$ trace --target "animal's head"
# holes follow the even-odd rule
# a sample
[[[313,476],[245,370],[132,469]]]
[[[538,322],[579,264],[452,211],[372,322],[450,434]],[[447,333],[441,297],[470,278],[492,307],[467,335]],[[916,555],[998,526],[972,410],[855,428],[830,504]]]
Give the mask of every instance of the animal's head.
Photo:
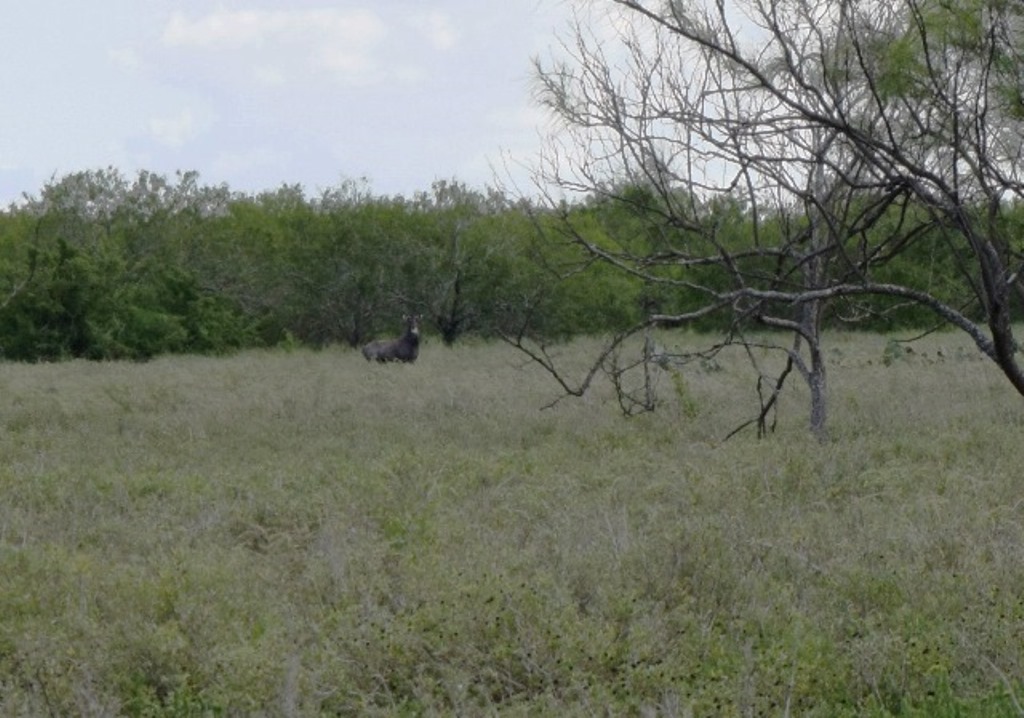
[[[406,325],[406,330],[407,334],[418,337],[420,332],[419,324],[420,320],[420,315],[404,315],[403,319]]]

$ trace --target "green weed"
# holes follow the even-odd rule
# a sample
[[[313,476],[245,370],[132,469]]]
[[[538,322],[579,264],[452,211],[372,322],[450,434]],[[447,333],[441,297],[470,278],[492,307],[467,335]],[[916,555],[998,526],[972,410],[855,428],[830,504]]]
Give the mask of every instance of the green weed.
[[[720,441],[752,409],[753,385],[740,357],[717,356],[715,371],[679,369],[664,412],[623,421],[610,388],[542,410],[557,391],[549,379],[503,347],[480,344],[451,351],[429,342],[415,366],[371,366],[350,350],[253,352],[229,358],[177,357],[139,364],[0,365],[0,427],[0,716],[433,715],[1019,715],[1024,669],[1024,526],[1019,488],[1021,403],[987,365],[955,357],[926,365],[927,346],[880,371],[878,336],[833,336],[844,366],[830,376],[835,438],[824,446],[805,435],[799,385],[784,396],[779,431],[766,441],[746,434]],[[563,359],[583,365],[594,343],[582,340],[564,348]]]

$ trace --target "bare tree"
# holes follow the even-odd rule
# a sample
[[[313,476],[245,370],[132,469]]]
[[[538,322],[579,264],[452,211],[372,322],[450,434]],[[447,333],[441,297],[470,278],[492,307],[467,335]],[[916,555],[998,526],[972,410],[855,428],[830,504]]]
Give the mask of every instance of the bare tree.
[[[566,234],[593,260],[604,262],[686,300],[669,313],[652,306],[635,332],[654,326],[677,326],[717,313],[729,313],[731,329],[707,351],[738,344],[750,350],[757,344],[784,354],[783,368],[770,375],[757,368],[762,401],[755,421],[762,431],[788,376],[796,369],[811,391],[810,430],[823,439],[827,430],[827,380],[820,333],[826,309],[850,318],[907,303],[930,310],[940,322],[963,329],[1023,395],[1024,380],[1012,328],[1014,290],[1020,291],[1021,241],[1007,234],[1005,216],[1024,193],[1024,5],[995,0],[613,0],[590,3],[578,14],[559,51],[536,63],[540,99],[559,123],[537,171],[540,186],[637,207],[648,223],[648,240],[595,238],[564,211]],[[941,257],[953,267],[941,293],[927,280],[890,282],[885,267],[911,250]],[[615,337],[581,384],[564,379],[544,349],[520,335],[512,340],[561,379],[568,393],[582,392],[602,369],[614,375],[621,367],[608,361],[628,333]],[[722,220],[722,204],[740,205],[747,230],[739,239]],[[755,326],[785,331],[792,338],[782,343],[776,330],[751,339]]]

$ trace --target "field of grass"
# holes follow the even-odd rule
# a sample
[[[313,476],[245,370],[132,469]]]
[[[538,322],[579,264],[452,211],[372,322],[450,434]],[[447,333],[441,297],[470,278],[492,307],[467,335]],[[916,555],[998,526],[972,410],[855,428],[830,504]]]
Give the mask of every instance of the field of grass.
[[[655,414],[624,420],[607,387],[541,411],[558,393],[550,379],[506,346],[480,345],[450,349],[429,341],[415,366],[371,365],[349,350],[244,353],[230,358],[176,357],[140,364],[0,365],[0,716],[630,715],[643,716],[819,715],[1018,716],[1024,713],[1024,402],[957,334],[932,337],[909,354],[892,351],[882,336],[830,336],[832,440],[821,446],[805,433],[806,398],[798,386],[784,401],[777,433],[759,442],[752,432],[720,440],[752,411],[753,383],[740,357],[662,375],[666,404]],[[597,344],[583,340],[562,348],[564,361],[582,363]],[[692,337],[667,334],[664,345],[685,345]]]

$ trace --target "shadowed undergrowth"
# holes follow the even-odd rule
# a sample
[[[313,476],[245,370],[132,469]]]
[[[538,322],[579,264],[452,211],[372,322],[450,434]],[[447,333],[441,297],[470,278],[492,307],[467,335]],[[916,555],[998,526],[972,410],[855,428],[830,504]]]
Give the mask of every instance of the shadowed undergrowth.
[[[179,357],[142,364],[0,365],[0,496],[0,715],[366,715],[421,714],[586,715],[1019,715],[1024,671],[1024,505],[1020,485],[1024,406],[993,370],[948,335],[888,357],[883,337],[840,335],[831,339],[833,439],[823,447],[805,435],[800,387],[784,400],[778,433],[763,442],[748,434],[719,441],[752,410],[750,376],[729,358],[662,377],[662,411],[624,421],[608,389],[540,411],[556,391],[548,378],[503,346],[480,345],[448,350],[429,344],[415,366],[370,366],[355,352],[248,353],[225,359]],[[593,344],[581,340],[562,349],[564,361],[584,363]],[[667,345],[691,339],[669,334]]]

